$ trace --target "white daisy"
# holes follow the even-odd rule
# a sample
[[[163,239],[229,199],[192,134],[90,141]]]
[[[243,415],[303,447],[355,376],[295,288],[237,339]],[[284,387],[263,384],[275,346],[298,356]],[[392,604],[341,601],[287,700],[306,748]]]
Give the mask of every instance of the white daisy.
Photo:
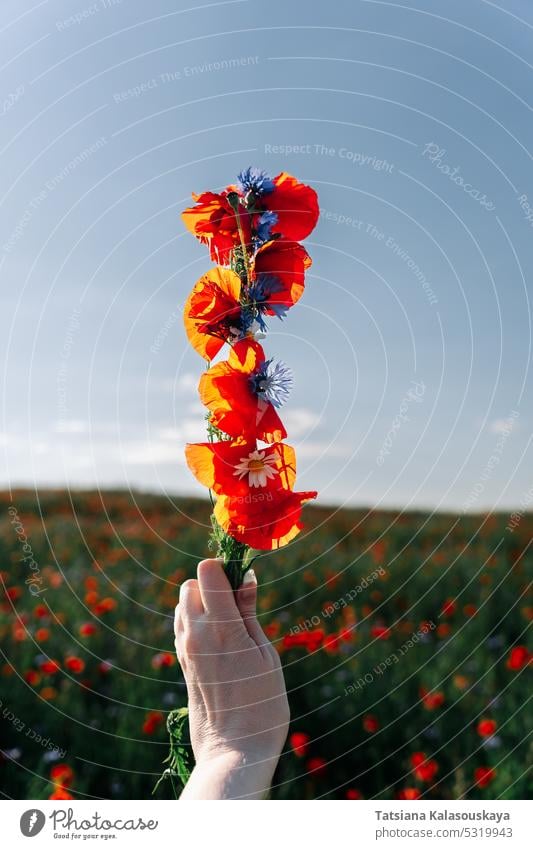
[[[260,451],[254,450],[246,457],[241,458],[239,463],[235,467],[234,475],[241,479],[248,474],[248,483],[250,487],[261,487],[266,486],[268,480],[273,478],[279,471],[274,467],[277,459],[275,454],[266,455],[266,451]]]

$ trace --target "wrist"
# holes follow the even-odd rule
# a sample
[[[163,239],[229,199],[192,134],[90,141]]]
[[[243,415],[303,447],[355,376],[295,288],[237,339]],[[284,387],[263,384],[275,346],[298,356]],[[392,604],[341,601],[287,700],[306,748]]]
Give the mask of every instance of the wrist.
[[[264,799],[268,793],[272,779],[279,757],[279,751],[258,749],[254,747],[240,748],[229,748],[221,746],[214,751],[203,753],[197,761],[190,779],[182,795],[181,799]]]

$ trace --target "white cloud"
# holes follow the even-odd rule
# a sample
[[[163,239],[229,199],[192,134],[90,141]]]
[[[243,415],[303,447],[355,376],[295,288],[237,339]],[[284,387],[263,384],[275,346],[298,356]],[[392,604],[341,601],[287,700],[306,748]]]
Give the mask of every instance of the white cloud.
[[[320,420],[320,416],[313,411],[307,408],[296,408],[294,409],[289,409],[282,415],[283,421],[291,438],[297,438],[310,432],[313,428],[317,426]]]

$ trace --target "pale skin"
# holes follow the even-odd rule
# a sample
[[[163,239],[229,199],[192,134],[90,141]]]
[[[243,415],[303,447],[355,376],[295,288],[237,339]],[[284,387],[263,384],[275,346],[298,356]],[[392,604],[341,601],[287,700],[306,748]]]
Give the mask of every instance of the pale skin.
[[[283,675],[278,655],[263,631],[256,617],[257,582],[251,569],[246,575],[245,583],[234,594],[224,573],[221,559],[207,559],[199,563],[197,580],[188,580],[181,587],[175,618],[176,651],[187,685],[191,741],[196,763],[190,778],[181,795],[180,800],[261,799],[267,796],[275,769],[288,732],[289,710]]]

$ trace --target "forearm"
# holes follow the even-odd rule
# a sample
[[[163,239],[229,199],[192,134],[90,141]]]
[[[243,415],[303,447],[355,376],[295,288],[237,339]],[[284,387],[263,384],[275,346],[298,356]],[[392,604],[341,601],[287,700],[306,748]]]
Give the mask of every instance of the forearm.
[[[181,795],[181,800],[263,799],[267,796],[279,755],[269,756],[239,752],[226,752],[196,764],[190,778]]]

